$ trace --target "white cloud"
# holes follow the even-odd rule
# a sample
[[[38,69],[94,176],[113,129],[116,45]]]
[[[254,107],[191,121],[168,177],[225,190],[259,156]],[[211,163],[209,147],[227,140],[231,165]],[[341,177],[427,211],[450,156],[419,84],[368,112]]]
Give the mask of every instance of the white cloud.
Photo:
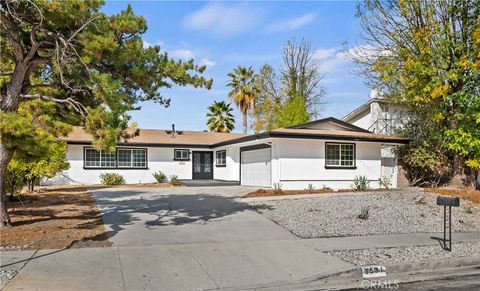
[[[152,46],[152,44],[150,42],[143,40],[143,48],[148,48]]]
[[[165,44],[161,41],[158,41],[154,43],[151,43],[145,40],[143,40],[143,48],[147,48],[157,45],[162,46]]]
[[[337,57],[341,59],[348,60],[358,59],[362,60],[367,60],[373,58],[371,57],[380,56],[386,56],[390,54],[390,52],[386,50],[381,48],[366,44],[367,45],[359,45],[351,48],[343,52],[341,52],[337,53]]]
[[[331,48],[329,49],[318,49],[314,51],[313,56],[315,59],[322,60],[327,59],[333,56],[334,56],[337,51],[335,48]]]
[[[309,13],[298,17],[277,21],[269,25],[268,28],[269,31],[275,31],[294,30],[304,26],[310,23],[315,20],[317,14],[313,13]]]
[[[335,47],[331,48],[324,48],[315,50],[313,54],[314,58],[321,61],[321,67],[323,72],[327,73],[344,70],[349,63],[354,59],[370,59],[375,56],[382,55],[389,55],[389,52],[383,49],[366,44],[354,46],[348,49],[341,50]]]
[[[210,68],[214,66],[215,66],[215,62],[213,60],[206,58],[202,58],[200,61],[200,65],[204,65],[208,68]]]
[[[194,58],[194,56],[193,52],[187,49],[179,49],[175,50],[169,51],[169,55],[172,57],[185,60],[189,60],[193,58]]]
[[[188,29],[206,32],[221,36],[232,36],[237,35],[248,30],[256,25],[260,19],[260,13],[247,3],[209,3],[201,8],[201,9],[187,15],[183,21],[183,25]]]
[[[346,62],[346,60],[338,57],[338,54],[335,55],[335,56],[324,60],[324,61],[321,62],[321,70],[325,73],[327,73],[335,71],[340,70],[342,67]]]
[[[349,49],[341,50],[337,48],[328,48],[318,49],[314,51],[313,56],[316,59],[321,61],[321,67],[323,72],[326,73],[344,70],[346,65],[354,59],[359,58],[370,58],[375,55],[382,54],[386,54],[386,51],[382,51],[370,45],[359,45]]]

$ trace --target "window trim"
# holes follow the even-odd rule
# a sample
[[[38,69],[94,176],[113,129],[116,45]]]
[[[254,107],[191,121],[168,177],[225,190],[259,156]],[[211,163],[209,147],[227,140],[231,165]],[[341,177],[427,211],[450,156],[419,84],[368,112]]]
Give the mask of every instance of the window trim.
[[[114,166],[102,166],[102,150],[98,150],[93,147],[84,147],[83,154],[83,163],[84,161],[83,168],[86,169],[115,169],[117,166],[117,156],[116,151],[112,153],[116,154],[115,155],[115,162]],[[89,166],[86,165],[87,161],[86,156],[87,158],[87,150],[93,150],[98,152],[99,154],[99,166],[93,166],[89,165]]]
[[[181,148],[177,148],[179,149],[174,149],[174,155],[173,160],[176,161],[190,161],[191,151],[189,149]],[[175,154],[179,151],[187,151],[187,158],[179,158],[175,157],[178,156]]]
[[[87,149],[90,149],[97,150],[93,147],[89,146],[85,146],[83,149],[83,169],[86,170],[108,170],[112,169],[127,170],[143,170],[148,169],[148,148],[144,147],[116,147],[115,150],[115,166],[113,167],[91,166],[86,166],[86,153]],[[145,166],[143,167],[131,167],[133,166],[127,167],[119,167],[118,164],[118,149],[145,150]]]
[[[115,168],[122,169],[148,169],[148,152],[147,148],[123,147],[120,147],[116,148],[116,161],[117,167]],[[122,150],[128,150],[132,153],[130,154],[131,160],[131,165],[129,166],[119,166],[119,156],[118,152]],[[136,150],[144,150],[145,152],[145,166],[133,166],[134,160],[133,151]]]
[[[226,167],[226,163],[227,163],[226,159],[227,155],[226,154],[226,150],[220,150],[215,152],[215,166],[218,167]],[[225,155],[224,160],[224,164],[219,164],[218,161],[218,154],[220,153],[224,153]]]
[[[325,142],[325,153],[324,157],[325,169],[357,169],[356,162],[356,143],[347,143],[329,142]],[[327,165],[327,145],[338,145],[339,147],[339,160],[341,164],[341,145],[353,145],[353,164],[352,166],[348,165],[349,166],[335,165]]]

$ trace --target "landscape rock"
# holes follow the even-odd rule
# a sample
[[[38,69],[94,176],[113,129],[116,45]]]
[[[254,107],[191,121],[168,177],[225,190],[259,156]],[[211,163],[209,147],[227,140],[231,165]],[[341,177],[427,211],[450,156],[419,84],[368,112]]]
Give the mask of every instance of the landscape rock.
[[[351,195],[344,195],[323,197],[319,195],[297,199],[293,198],[277,200],[261,201],[249,201],[252,205],[256,206],[258,211],[301,238],[310,238],[369,235],[378,234],[387,234],[443,232],[443,207],[436,205],[436,195],[413,188],[400,191],[378,192],[356,192]],[[457,208],[452,208],[452,232],[473,232],[480,231],[480,205],[461,199],[461,206]],[[361,219],[357,218],[363,206],[368,208],[368,219]]]

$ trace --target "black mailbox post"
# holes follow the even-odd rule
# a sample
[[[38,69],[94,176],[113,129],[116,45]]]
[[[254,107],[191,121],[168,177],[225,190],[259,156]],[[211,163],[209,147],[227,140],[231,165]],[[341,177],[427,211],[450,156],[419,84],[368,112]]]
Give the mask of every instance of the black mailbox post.
[[[444,232],[443,243],[442,248],[445,250],[451,251],[452,238],[451,235],[451,207],[459,207],[460,205],[460,199],[457,197],[448,197],[440,196],[438,197],[437,198],[437,205],[444,206]],[[446,237],[447,221],[447,206],[448,208],[448,213],[449,219],[448,228],[449,234],[448,241]],[[447,240],[449,244],[447,248]]]

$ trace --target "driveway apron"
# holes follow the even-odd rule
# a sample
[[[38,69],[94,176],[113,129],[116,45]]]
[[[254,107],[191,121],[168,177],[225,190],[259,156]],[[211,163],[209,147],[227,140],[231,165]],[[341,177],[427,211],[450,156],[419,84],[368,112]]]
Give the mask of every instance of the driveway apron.
[[[233,187],[226,186],[224,187],[193,187],[133,189],[117,188],[113,189],[92,191],[98,204],[111,241],[117,246],[155,245],[168,244],[255,240],[282,240],[297,239],[293,234],[256,212],[256,208],[267,207],[262,205],[254,206],[242,202],[237,198],[252,189],[239,186]]]

